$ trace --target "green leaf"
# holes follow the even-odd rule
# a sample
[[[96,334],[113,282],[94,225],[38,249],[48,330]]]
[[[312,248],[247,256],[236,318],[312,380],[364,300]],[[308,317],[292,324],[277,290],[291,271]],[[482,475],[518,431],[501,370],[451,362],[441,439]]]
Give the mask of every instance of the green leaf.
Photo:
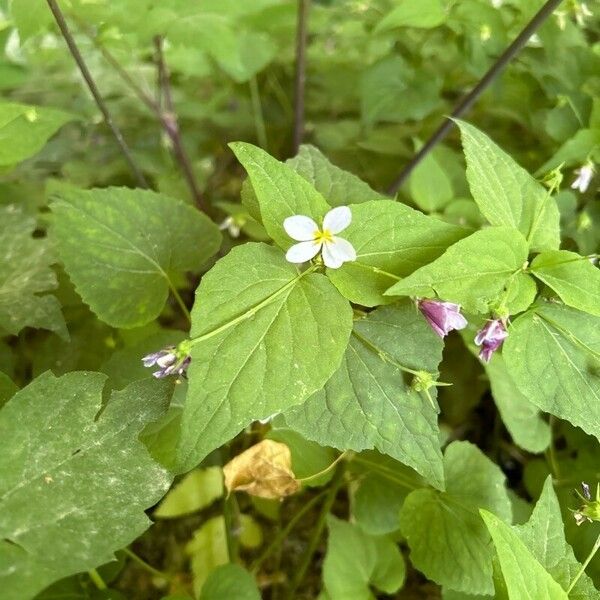
[[[600,439],[600,319],[561,305],[549,304],[538,306],[516,319],[509,329],[509,336],[504,344],[503,353],[507,368],[515,383],[531,402],[546,412],[568,421]]]
[[[138,537],[151,524],[143,511],[155,504],[169,487],[171,476],[150,458],[146,450],[137,438],[145,424],[159,417],[165,410],[171,388],[170,384],[151,381],[134,384],[114,395],[97,419],[102,403],[102,392],[105,376],[97,373],[76,372],[57,378],[47,372],[15,395],[0,411],[0,540],[0,582],[5,600],[26,600],[52,582],[69,575],[94,568],[113,559],[113,553]]]
[[[19,389],[9,376],[4,373],[0,371],[0,407],[2,407]]]
[[[490,363],[486,364],[486,371],[489,376],[493,398],[499,410],[502,419],[516,444],[528,451],[534,453],[541,453],[549,446],[551,438],[551,431],[549,425],[542,417],[539,410],[521,391],[508,372],[502,355],[497,354]]]
[[[389,200],[378,200],[352,206],[352,223],[341,235],[352,243],[357,253],[357,261],[345,263],[340,269],[328,269],[327,275],[345,297],[355,303],[365,306],[373,306],[394,301],[383,294],[396,281],[439,257],[453,244],[468,234],[467,230],[424,215],[400,203]]]
[[[393,594],[401,588],[405,579],[405,567],[402,555],[395,543],[385,536],[370,536],[354,525],[329,515],[328,520],[329,536],[327,552],[323,567],[323,576],[324,584],[330,600],[374,600],[376,596],[370,591],[370,585],[387,594]]]
[[[412,172],[409,181],[409,190],[411,198],[418,207],[427,212],[433,212],[441,209],[451,201],[454,195],[451,179],[443,168],[435,154],[430,152],[415,168]]]
[[[446,301],[461,303],[467,312],[486,313],[510,294],[502,294],[513,278],[526,279],[530,277],[521,271],[528,257],[527,241],[517,230],[507,227],[489,227],[475,233],[451,246],[441,257],[392,286],[384,295],[402,296],[400,295],[430,297],[437,296]],[[519,310],[524,309],[519,301]]]
[[[188,270],[196,270],[219,249],[221,238],[218,228],[207,217],[183,202],[150,191],[121,188],[108,188],[87,191],[75,190],[63,191],[51,206],[54,216],[52,232],[67,273],[84,301],[100,319],[115,327],[130,328],[143,325],[155,319],[162,311],[170,289],[174,288],[173,275]]]
[[[422,0],[416,4],[413,0],[399,0],[396,7],[383,18],[376,26],[375,32],[387,31],[399,27],[433,28],[442,24],[446,19],[446,14],[441,0]]]
[[[553,486],[551,477],[547,477],[540,497],[527,524],[512,527],[512,529],[535,558],[564,589],[568,588],[579,572],[582,567],[575,557],[571,546],[565,541],[564,527],[559,503]],[[570,600],[590,600],[600,598],[600,594],[595,588],[591,578],[584,573],[579,579],[569,594]]]
[[[411,551],[410,557],[414,566],[435,582],[454,590],[474,594],[492,594],[494,590],[492,579],[492,552],[490,536],[477,511],[482,508],[495,512],[502,520],[511,521],[511,505],[504,486],[505,479],[498,466],[493,463],[475,446],[467,442],[453,442],[446,449],[444,459],[446,486],[445,492],[428,489],[421,489],[411,492],[404,503],[400,516],[400,525]]]
[[[508,592],[509,598],[524,600],[537,600],[541,598],[549,600],[568,600],[567,594],[535,558],[511,528],[491,513],[485,510],[480,510],[482,517],[493,539]]]
[[[274,241],[284,249],[289,248],[294,242],[283,229],[284,218],[295,215],[307,215],[319,224],[330,207],[322,196],[309,182],[287,165],[278,161],[256,146],[242,142],[236,142],[229,145],[247,172],[257,198],[264,227]]]
[[[584,163],[589,156],[600,143],[600,128],[594,128],[592,129],[581,129],[570,139],[565,142],[552,157],[538,169],[537,173],[542,174],[565,163],[568,166],[578,165]]]
[[[588,257],[583,257],[576,253],[564,250],[559,250],[540,253],[532,262],[530,270],[533,274],[556,292],[566,305],[587,312],[596,316],[600,316],[600,270],[589,261]]]
[[[156,518],[177,518],[203,509],[209,506],[223,494],[223,475],[220,467],[209,467],[205,469],[194,470],[189,473],[167,494],[153,514]]]
[[[387,198],[373,190],[370,186],[355,175],[332,164],[322,152],[314,146],[308,144],[300,145],[298,154],[285,162],[290,166],[300,175],[315,187],[318,192],[325,198],[330,206],[348,205],[365,202],[371,200],[382,200]]]
[[[73,115],[56,109],[13,103],[0,102],[0,167],[14,165],[38,153],[43,147],[51,136],[66,123],[77,118]]]
[[[0,220],[2,224],[0,231],[0,250],[2,258],[0,262],[0,329],[10,334],[17,334],[26,326],[48,329],[57,333],[65,339],[69,337],[58,300],[52,295],[39,295],[57,287],[56,275],[50,267],[55,261],[50,250],[50,245],[47,239],[34,239],[32,235],[37,226],[34,218],[27,216],[15,205],[0,207]]]
[[[258,243],[248,243],[235,248],[204,277],[197,291],[192,318],[191,337],[195,338],[189,375],[190,385],[183,416],[179,456],[180,462],[189,470],[211,451],[230,439],[255,419],[263,419],[302,402],[323,386],[340,364],[352,328],[352,312],[350,307],[324,275],[308,272],[299,273],[297,268],[286,261],[280,250]]]
[[[461,131],[467,166],[467,177],[472,194],[482,213],[491,224],[497,226],[508,226],[518,229],[527,239],[532,250],[556,250],[560,244],[559,225],[559,212],[556,203],[542,186],[489,138],[470,124],[461,121],[457,121]]]
[[[46,4],[37,0],[11,0],[10,5],[10,11],[19,33],[20,42],[25,42],[28,38],[46,29],[52,22],[52,14]]]
[[[231,600],[234,598],[237,600],[261,600],[261,596],[253,578],[247,571],[237,564],[226,564],[215,569],[210,573],[203,586],[200,595],[200,600]]]
[[[425,396],[411,389],[412,374],[407,381],[400,367],[436,373],[441,357],[443,343],[411,303],[406,301],[397,305],[379,308],[369,314],[367,318],[357,321],[341,366],[322,389],[301,406],[284,413],[288,425],[306,437],[327,446],[358,451],[375,448],[412,467],[434,486],[443,490],[444,481],[436,413]]]

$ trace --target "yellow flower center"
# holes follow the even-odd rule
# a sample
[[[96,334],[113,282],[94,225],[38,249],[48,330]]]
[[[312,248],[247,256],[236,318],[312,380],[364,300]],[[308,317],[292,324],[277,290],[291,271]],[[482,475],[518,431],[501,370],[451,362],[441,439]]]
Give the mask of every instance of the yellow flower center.
[[[317,243],[333,242],[333,234],[328,230],[317,230],[314,235],[314,241]]]

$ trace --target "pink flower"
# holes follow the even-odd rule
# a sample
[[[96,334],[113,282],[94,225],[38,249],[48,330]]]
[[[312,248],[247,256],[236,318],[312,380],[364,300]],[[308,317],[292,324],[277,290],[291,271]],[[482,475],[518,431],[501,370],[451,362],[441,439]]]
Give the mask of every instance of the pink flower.
[[[467,325],[467,321],[464,316],[460,313],[460,305],[444,301],[427,299],[420,299],[417,304],[419,309],[435,332],[442,338],[446,336],[450,331],[464,329]]]
[[[480,359],[487,363],[490,361],[492,354],[502,346],[503,342],[509,335],[505,323],[502,319],[495,319],[493,320],[488,320],[484,326],[480,329],[475,338],[475,344],[482,347],[479,353]]]

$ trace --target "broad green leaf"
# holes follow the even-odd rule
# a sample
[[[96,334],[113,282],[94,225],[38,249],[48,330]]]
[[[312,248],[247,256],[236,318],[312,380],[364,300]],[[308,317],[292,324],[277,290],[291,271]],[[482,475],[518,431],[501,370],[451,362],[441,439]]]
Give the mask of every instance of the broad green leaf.
[[[542,598],[549,600],[568,600],[568,595],[536,559],[512,529],[491,513],[485,510],[481,510],[481,514],[492,537],[498,556],[509,598],[517,600],[538,600]]]
[[[344,296],[353,302],[366,306],[374,306],[393,301],[383,294],[395,282],[439,257],[453,244],[468,234],[467,230],[424,215],[400,203],[389,200],[379,200],[352,206],[352,224],[339,235],[352,243],[357,253],[357,260],[344,264],[340,269],[328,269],[327,275]]]
[[[511,521],[511,504],[505,489],[505,478],[498,466],[493,463],[475,446],[467,442],[452,442],[446,449],[444,459],[446,492],[427,489],[412,491],[406,499],[400,514],[401,530],[407,540],[413,565],[430,579],[441,585],[457,591],[475,594],[493,594],[492,569],[493,554],[490,536],[478,512],[481,507],[492,511],[505,521]]]
[[[149,191],[119,188],[89,190],[64,190],[51,206],[54,216],[52,232],[67,273],[84,301],[100,319],[115,327],[130,328],[143,325],[155,319],[162,311],[170,289],[174,288],[173,275],[179,272],[196,270],[219,249],[221,238],[217,226],[201,213],[181,201]]]
[[[317,147],[308,144],[300,146],[298,154],[285,162],[290,166],[300,175],[315,187],[318,192],[325,198],[330,206],[348,205],[365,202],[371,200],[382,200],[386,197],[373,190],[370,186],[355,175],[336,166],[329,161]]]
[[[549,304],[538,306],[516,319],[509,330],[509,336],[504,344],[503,353],[508,371],[521,392],[534,404],[544,411],[566,420],[600,439],[600,319],[562,305]]]
[[[542,417],[539,410],[521,391],[507,371],[502,355],[496,355],[490,363],[486,365],[486,370],[490,380],[492,394],[501,416],[514,441],[521,447],[530,452],[535,453],[543,452],[550,445],[551,433],[549,425]]]
[[[559,245],[559,212],[555,201],[542,186],[489,138],[470,124],[458,120],[462,136],[464,150],[467,163],[467,177],[472,194],[482,213],[492,225],[512,227],[519,230],[527,239],[532,250],[556,250]]]
[[[258,201],[260,213],[264,227],[274,241],[286,250],[295,242],[287,234],[283,227],[283,221],[288,217],[294,215],[307,215],[320,224],[325,213],[329,210],[329,206],[321,194],[304,178],[297,173],[289,166],[276,160],[260,148],[244,142],[236,142],[229,145],[247,172]]]
[[[353,333],[341,366],[324,387],[304,404],[285,413],[286,422],[294,429],[323,445],[358,451],[374,448],[413,468],[435,487],[443,489],[444,481],[436,412],[424,395],[411,389],[412,375],[403,373],[402,367],[436,373],[440,361],[443,344],[411,302],[406,301],[393,306],[377,308],[366,318],[355,322]]]
[[[581,565],[576,559],[572,549],[565,540],[564,529],[560,507],[556,494],[554,490],[551,477],[547,477],[540,497],[527,524],[512,527],[512,529],[536,559],[563,588],[567,589],[581,569]],[[600,594],[595,588],[591,578],[584,573],[577,582],[569,595],[570,600],[590,600],[600,598]]]
[[[197,291],[192,318],[191,338],[195,338],[189,375],[190,385],[183,416],[179,461],[188,470],[196,465],[211,451],[229,440],[253,420],[267,418],[275,413],[301,403],[322,387],[339,366],[346,348],[352,324],[352,312],[350,307],[324,275],[308,272],[299,273],[297,268],[286,261],[281,250],[258,243],[248,243],[235,248],[204,277]]]
[[[451,179],[443,168],[438,158],[434,153],[430,153],[420,162],[412,172],[409,181],[409,190],[410,196],[413,201],[418,207],[427,212],[432,212],[440,210],[452,200],[454,194]]]
[[[69,338],[58,300],[52,295],[40,295],[57,287],[57,278],[50,266],[55,262],[48,239],[34,239],[32,235],[37,226],[34,218],[27,216],[15,205],[0,207],[0,220],[2,224],[0,231],[0,330],[10,334],[17,334],[25,327],[42,328],[57,332],[64,340]]]
[[[376,26],[375,31],[380,32],[400,27],[432,28],[441,25],[446,19],[446,14],[441,0],[422,0],[417,3],[412,0],[399,0],[396,7],[381,20]]]
[[[14,165],[38,153],[43,147],[51,136],[55,133],[66,123],[76,118],[75,116],[56,109],[13,103],[0,102],[0,167]]]
[[[509,301],[511,294],[510,290],[514,283],[514,279],[526,279],[530,277],[521,271],[527,260],[528,252],[526,239],[516,230],[508,227],[489,227],[473,234],[449,247],[441,257],[416,271],[387,290],[386,295],[399,296],[403,295],[429,297],[437,296],[446,301],[461,303],[467,312],[486,313],[504,300]],[[519,310],[524,310],[520,300],[518,306]],[[508,303],[509,310],[513,307]]]
[[[2,372],[0,372],[0,408],[18,391],[18,387],[16,385],[9,376]]]
[[[11,0],[10,5],[10,11],[18,31],[21,42],[23,42],[33,35],[45,30],[52,21],[52,14],[48,7],[45,3],[38,0]]]
[[[167,494],[153,514],[156,518],[175,518],[198,511],[209,506],[223,494],[223,475],[220,467],[207,467],[209,468],[193,470],[189,473]]]
[[[209,519],[203,523],[201,527],[194,532],[192,539],[186,546],[186,552],[191,558],[191,565],[194,578],[194,592],[201,598],[208,597],[202,594],[203,587],[207,584],[211,573],[218,567],[226,564],[229,560],[226,537],[225,520],[221,515]],[[240,544],[245,547],[254,548],[261,544],[262,540],[259,526],[250,516],[242,514],[238,516],[237,533]]]
[[[253,578],[247,571],[237,564],[226,564],[215,569],[210,573],[203,586],[199,598],[202,600],[231,600],[235,598],[237,600],[261,600],[261,595]]]
[[[68,575],[94,568],[113,559],[113,553],[138,537],[151,524],[144,511],[157,502],[169,487],[171,475],[152,460],[137,438],[145,424],[159,417],[165,410],[171,386],[166,382],[147,381],[132,385],[121,392],[115,393],[100,414],[105,376],[97,373],[75,372],[57,378],[47,372],[16,394],[0,411],[0,540],[0,582],[5,600],[26,600],[52,582]]]
[[[405,567],[403,557],[395,543],[385,536],[372,536],[365,533],[355,525],[338,519],[332,515],[328,515],[329,536],[328,545],[323,567],[323,578],[326,591],[330,600],[373,600],[377,597],[371,592],[370,585],[387,594],[393,594],[401,588],[405,579]]]
[[[590,262],[587,257],[583,257],[576,253],[564,250],[558,250],[541,253],[533,260],[530,269],[535,276],[553,289],[566,304],[572,307],[600,317],[600,270]]]

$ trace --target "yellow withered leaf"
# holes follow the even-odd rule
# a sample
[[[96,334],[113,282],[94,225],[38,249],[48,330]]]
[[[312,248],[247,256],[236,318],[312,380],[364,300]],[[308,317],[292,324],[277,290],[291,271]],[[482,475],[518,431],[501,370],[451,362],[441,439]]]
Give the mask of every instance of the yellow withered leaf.
[[[248,494],[270,499],[281,498],[292,494],[299,490],[301,484],[297,481],[291,469],[291,454],[287,445],[269,439],[265,439],[234,458],[224,466],[223,470],[226,488],[230,491],[246,491]]]

